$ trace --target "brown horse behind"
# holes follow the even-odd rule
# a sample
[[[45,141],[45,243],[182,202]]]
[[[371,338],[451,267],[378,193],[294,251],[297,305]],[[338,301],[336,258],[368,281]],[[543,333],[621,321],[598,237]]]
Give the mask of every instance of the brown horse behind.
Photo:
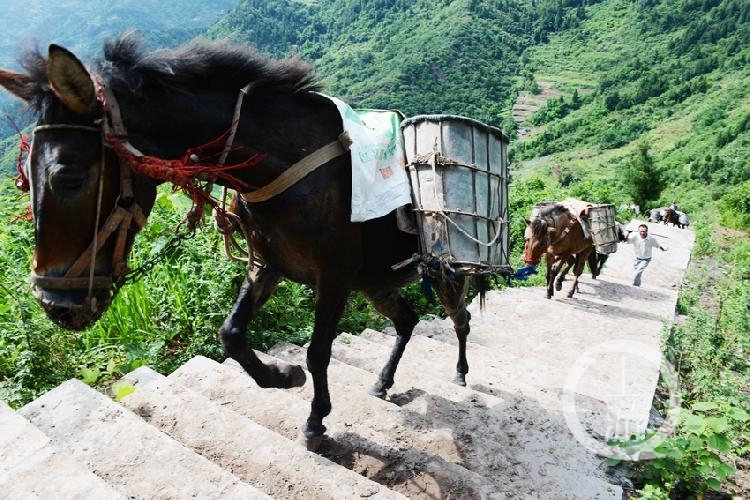
[[[547,297],[552,298],[555,289],[559,291],[562,287],[562,281],[568,269],[572,266],[575,278],[572,286],[567,295],[571,298],[577,289],[579,278],[583,271],[589,255],[593,250],[593,243],[591,238],[586,238],[580,223],[576,217],[563,205],[557,204],[543,210],[530,221],[526,221],[528,228],[524,251],[524,260],[527,264],[538,265],[544,253],[547,270]],[[567,265],[566,271],[560,272],[563,265]]]

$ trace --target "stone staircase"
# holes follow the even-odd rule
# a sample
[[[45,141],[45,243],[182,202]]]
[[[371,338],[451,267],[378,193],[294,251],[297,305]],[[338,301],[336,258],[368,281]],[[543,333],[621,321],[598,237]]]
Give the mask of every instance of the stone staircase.
[[[342,335],[334,344],[334,358],[329,369],[334,412],[325,420],[329,430],[319,453],[312,453],[295,444],[299,425],[306,419],[312,397],[311,383],[294,390],[261,389],[231,359],[221,363],[198,356],[166,377],[144,366],[124,377],[136,389],[119,403],[78,381],[69,380],[16,412],[3,405],[0,412],[0,490],[5,498],[262,498],[319,499],[342,498],[552,498],[605,498],[620,498],[620,487],[608,483],[595,457],[587,456],[586,465],[569,460],[581,450],[565,450],[552,436],[565,431],[565,422],[544,414],[529,419],[518,416],[518,406],[532,404],[526,398],[511,396],[509,390],[489,382],[481,390],[459,387],[449,382],[455,360],[455,347],[417,334],[399,370],[399,381],[386,401],[367,395],[393,338],[368,329],[360,336]],[[305,349],[281,343],[260,357],[304,364]],[[492,354],[473,344],[469,355],[482,379],[501,369],[486,361]],[[431,332],[429,323],[423,323],[418,331]],[[528,416],[539,410],[527,407]]]
[[[623,493],[615,478],[608,476],[603,460],[573,431],[564,406],[570,372],[594,344],[623,339],[658,349],[661,330],[674,319],[675,288],[689,259],[690,239],[674,264],[665,261],[641,289],[632,289],[617,270],[629,266],[629,255],[614,254],[605,273],[597,281],[583,280],[576,298],[545,299],[541,288],[518,288],[489,293],[485,311],[472,304],[472,331],[467,352],[470,365],[467,388],[451,384],[456,360],[455,336],[447,320],[420,322],[399,366],[396,383],[385,401],[368,395],[394,340],[393,331],[366,330],[357,336],[342,333],[334,344],[329,374],[333,411],[325,420],[328,431],[318,452],[312,453],[295,444],[299,427],[308,416],[313,384],[290,390],[261,389],[231,359],[221,363],[197,356],[166,377],[144,366],[124,377],[135,390],[118,402],[74,379],[66,382],[15,412],[0,402],[0,497],[12,499],[220,498],[343,499],[370,498],[461,498],[620,499]],[[660,369],[629,359],[626,383],[617,376],[623,352],[610,359],[605,351],[573,388],[574,416],[586,435],[601,440],[608,436],[617,394],[623,387],[652,397]],[[304,365],[305,349],[281,343],[259,357]],[[650,410],[650,404],[628,419],[644,427]]]

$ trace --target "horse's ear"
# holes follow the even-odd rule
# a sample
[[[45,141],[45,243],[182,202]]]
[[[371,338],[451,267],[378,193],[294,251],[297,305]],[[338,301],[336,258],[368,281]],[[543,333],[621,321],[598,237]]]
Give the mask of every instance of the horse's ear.
[[[96,92],[89,73],[80,61],[70,51],[52,43],[49,47],[49,57],[47,63],[48,78],[53,91],[67,107],[75,113],[82,114],[94,109],[96,101]]]
[[[37,87],[31,78],[27,75],[6,70],[0,68],[0,85],[10,92],[12,94],[26,101],[30,100],[36,93]]]

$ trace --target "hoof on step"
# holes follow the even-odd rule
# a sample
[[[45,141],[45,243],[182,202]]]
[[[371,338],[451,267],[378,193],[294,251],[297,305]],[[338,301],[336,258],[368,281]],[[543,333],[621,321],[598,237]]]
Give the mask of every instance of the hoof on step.
[[[376,385],[371,388],[368,392],[371,395],[384,400],[386,398],[387,394],[387,390]]]
[[[455,376],[455,377],[452,382],[457,385],[464,387],[466,387],[466,385],[465,374],[459,373]]]
[[[298,365],[294,365],[289,367],[289,371],[287,375],[287,379],[289,380],[289,384],[288,388],[301,387],[305,384],[306,380],[306,375],[304,369]]]
[[[304,431],[300,431],[297,439],[296,444],[303,447],[307,450],[312,452],[316,452],[319,448],[322,442],[323,434],[318,435],[314,436],[307,436]]]

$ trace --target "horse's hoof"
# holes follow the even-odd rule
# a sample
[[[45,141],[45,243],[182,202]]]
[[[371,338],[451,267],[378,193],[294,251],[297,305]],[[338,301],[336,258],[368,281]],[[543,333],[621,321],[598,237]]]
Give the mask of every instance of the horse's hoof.
[[[570,298],[572,298],[574,294],[574,293],[575,292],[571,291],[567,293],[567,297]]]
[[[555,290],[558,291],[562,290],[562,283],[558,282],[555,285]]]
[[[466,385],[465,374],[459,373],[458,372],[452,382],[457,385],[461,386],[462,387],[466,387]]]
[[[282,388],[289,388],[300,387],[304,385],[306,381],[306,377],[304,369],[298,365],[288,365],[280,370],[283,382],[282,384]]]
[[[377,385],[375,385],[367,392],[371,395],[379,398],[384,400],[385,399],[387,394],[387,390]]]
[[[318,435],[314,436],[307,436],[304,431],[300,431],[297,439],[296,444],[303,447],[307,450],[312,452],[316,452],[320,447],[323,438],[323,434]]]

